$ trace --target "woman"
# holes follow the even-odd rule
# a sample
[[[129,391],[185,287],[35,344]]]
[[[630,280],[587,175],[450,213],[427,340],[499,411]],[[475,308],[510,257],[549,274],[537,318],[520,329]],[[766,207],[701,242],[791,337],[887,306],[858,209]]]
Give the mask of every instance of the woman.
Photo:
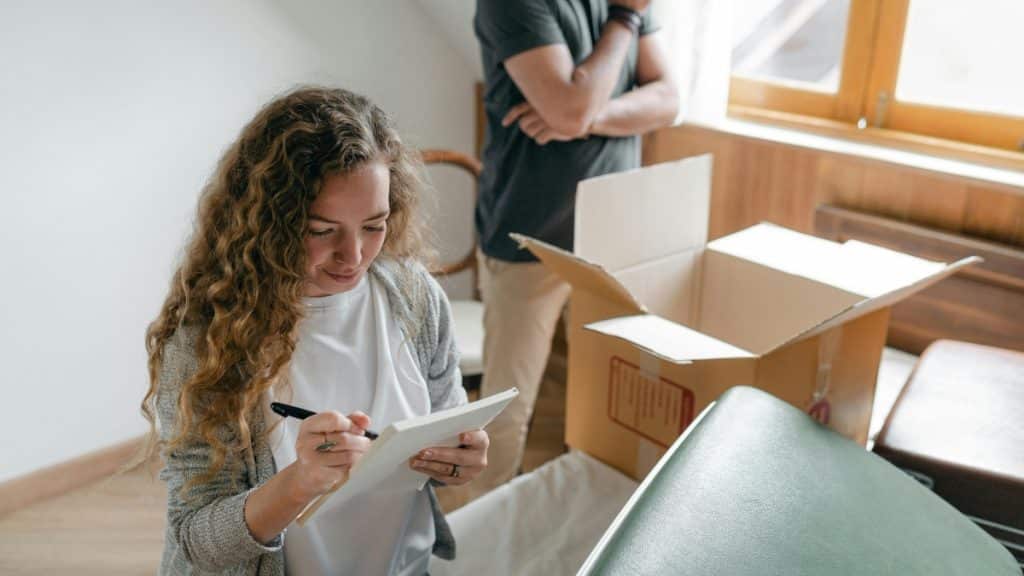
[[[151,445],[162,444],[165,464],[160,476],[168,483],[168,519],[161,573],[288,574],[424,574],[431,551],[445,557],[454,556],[454,543],[431,489],[401,493],[384,483],[371,493],[331,508],[329,503],[305,527],[291,524],[307,504],[340,482],[371,444],[362,431],[464,403],[447,299],[420,263],[424,240],[417,215],[418,165],[381,111],[366,99],[344,90],[300,89],[271,102],[249,123],[225,155],[201,199],[195,233],[159,315],[146,333],[151,384],[142,408],[154,427]],[[441,484],[465,484],[486,467],[487,435],[480,430],[463,433],[460,448],[431,448],[411,459],[409,465]],[[267,409],[272,397],[319,412],[304,420],[280,420]]]

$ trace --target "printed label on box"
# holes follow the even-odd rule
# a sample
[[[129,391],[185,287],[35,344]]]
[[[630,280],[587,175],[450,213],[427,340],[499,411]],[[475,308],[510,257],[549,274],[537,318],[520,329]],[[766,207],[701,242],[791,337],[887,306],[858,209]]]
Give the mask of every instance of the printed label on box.
[[[608,405],[608,413],[611,420],[666,448],[681,434],[694,418],[694,396],[692,391],[678,384],[651,374],[618,357],[612,357],[610,367]]]

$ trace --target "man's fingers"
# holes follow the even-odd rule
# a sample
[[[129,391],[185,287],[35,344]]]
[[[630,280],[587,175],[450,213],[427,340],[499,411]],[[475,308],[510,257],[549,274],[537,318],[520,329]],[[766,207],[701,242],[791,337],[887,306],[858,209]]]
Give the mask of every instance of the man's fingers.
[[[541,117],[533,112],[532,112],[519,119],[519,127],[523,132],[532,137],[548,127]]]
[[[528,102],[523,102],[512,107],[502,120],[502,126],[506,127],[514,123],[518,118],[532,109],[532,108]]]

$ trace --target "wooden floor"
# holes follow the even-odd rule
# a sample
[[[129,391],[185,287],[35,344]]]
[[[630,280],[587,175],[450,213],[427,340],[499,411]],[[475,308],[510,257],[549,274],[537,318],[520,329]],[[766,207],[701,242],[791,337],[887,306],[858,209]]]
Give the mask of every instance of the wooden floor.
[[[8,576],[55,574],[96,575],[119,574],[155,574],[162,548],[165,505],[165,489],[148,471],[141,470],[102,481],[60,497],[31,506],[0,518],[0,574]]]
[[[529,472],[564,453],[566,449],[564,442],[565,420],[565,404],[566,390],[564,381],[545,379],[539,392],[523,458],[522,466],[523,472]]]
[[[77,576],[155,574],[162,550],[166,491],[153,472],[139,470],[106,480],[0,518],[0,576],[73,574]],[[540,390],[523,463],[524,470],[529,471],[564,452],[565,385],[547,377]]]

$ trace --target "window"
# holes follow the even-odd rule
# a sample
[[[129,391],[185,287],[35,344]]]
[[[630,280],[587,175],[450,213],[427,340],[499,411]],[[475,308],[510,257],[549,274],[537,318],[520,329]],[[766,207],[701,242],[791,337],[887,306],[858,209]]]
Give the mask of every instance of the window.
[[[1024,22],[1024,2],[1017,0],[753,0],[735,0],[729,113],[743,117],[771,118],[863,128],[869,127],[1016,151],[1024,150],[1024,80],[1014,47],[1020,22]]]
[[[783,2],[776,0],[746,0],[742,10],[736,10],[734,20],[734,47],[732,53],[733,72],[737,76],[790,85],[812,91],[833,94],[838,91],[839,78],[850,0],[827,1]]]

